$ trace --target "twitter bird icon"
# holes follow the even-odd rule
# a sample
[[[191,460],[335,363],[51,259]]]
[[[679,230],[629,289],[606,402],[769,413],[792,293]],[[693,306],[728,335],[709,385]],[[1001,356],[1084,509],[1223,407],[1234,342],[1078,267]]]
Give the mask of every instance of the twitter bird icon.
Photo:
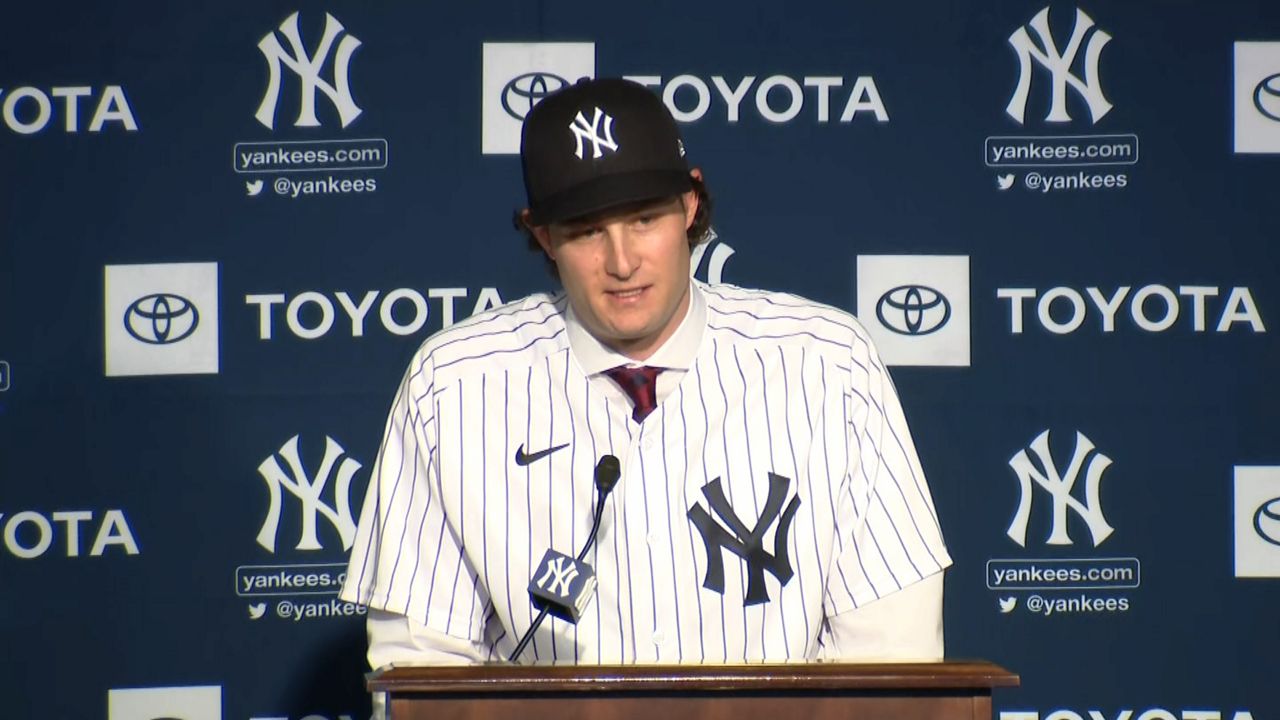
[[[1011,613],[1016,607],[1017,603],[1017,598],[1013,596],[999,599],[999,606],[1002,613],[1005,614]]]
[[[1014,174],[1011,173],[1003,175],[999,175],[996,179],[998,187],[1002,192],[1011,188],[1014,182],[1015,178]]]
[[[245,183],[247,194],[251,197],[259,195],[263,187],[263,180],[259,179],[254,181],[246,181]]]
[[[261,602],[256,604],[248,606],[248,612],[251,620],[256,620],[262,618],[265,613],[266,608],[266,604]]]

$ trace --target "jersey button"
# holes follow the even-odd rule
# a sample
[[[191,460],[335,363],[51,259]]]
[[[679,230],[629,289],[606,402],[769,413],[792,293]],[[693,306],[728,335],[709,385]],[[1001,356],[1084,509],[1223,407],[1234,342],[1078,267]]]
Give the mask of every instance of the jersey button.
[[[654,644],[660,646],[664,644],[666,639],[664,633],[660,630],[658,630],[653,633],[652,638]]]

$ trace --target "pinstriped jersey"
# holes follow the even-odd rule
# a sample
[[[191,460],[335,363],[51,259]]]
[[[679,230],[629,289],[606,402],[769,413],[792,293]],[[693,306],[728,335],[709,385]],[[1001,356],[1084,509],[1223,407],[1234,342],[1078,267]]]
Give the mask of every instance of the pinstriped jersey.
[[[586,558],[598,577],[596,596],[576,625],[548,616],[521,659],[587,663],[732,662],[815,658],[825,618],[853,609],[935,573],[951,563],[895,389],[865,330],[849,314],[790,295],[695,283],[706,304],[705,324],[692,365],[644,422],[636,423],[625,399],[599,390],[576,362],[566,329],[567,298],[539,294],[471,318],[430,337],[415,356],[396,395],[361,515],[342,598],[410,617],[433,630],[484,645],[494,660],[507,658],[536,615],[526,589],[548,547],[575,557],[588,536],[596,500],[592,469],[604,453],[620,458],[623,475],[607,501],[596,545]]]

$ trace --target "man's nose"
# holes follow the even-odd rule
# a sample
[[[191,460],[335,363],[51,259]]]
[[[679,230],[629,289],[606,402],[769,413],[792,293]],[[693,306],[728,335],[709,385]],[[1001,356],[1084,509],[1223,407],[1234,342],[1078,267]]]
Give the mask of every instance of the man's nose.
[[[635,272],[638,262],[633,246],[629,231],[619,222],[605,228],[605,271],[612,276],[625,279],[631,276]]]

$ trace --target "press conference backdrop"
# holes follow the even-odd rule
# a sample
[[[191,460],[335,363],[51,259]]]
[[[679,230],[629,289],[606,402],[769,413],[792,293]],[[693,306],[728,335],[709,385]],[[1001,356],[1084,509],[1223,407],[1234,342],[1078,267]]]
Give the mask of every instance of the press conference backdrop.
[[[1001,720],[1270,720],[1280,718],[1280,389],[1280,259],[1276,231],[1280,141],[1280,6],[1272,2],[1047,1],[863,3],[296,2],[24,4],[8,8],[0,25],[0,172],[4,176],[0,304],[0,718],[335,720],[366,717],[363,610],[335,598],[390,398],[413,349],[433,331],[553,283],[509,223],[523,200],[517,151],[521,118],[540,97],[581,76],[629,76],[651,87],[670,107],[716,198],[715,239],[694,257],[699,279],[793,291],[855,313],[877,339],[906,407],[955,562],[946,579],[947,655],[988,658],[1022,673],[1023,686],[995,698]]]

